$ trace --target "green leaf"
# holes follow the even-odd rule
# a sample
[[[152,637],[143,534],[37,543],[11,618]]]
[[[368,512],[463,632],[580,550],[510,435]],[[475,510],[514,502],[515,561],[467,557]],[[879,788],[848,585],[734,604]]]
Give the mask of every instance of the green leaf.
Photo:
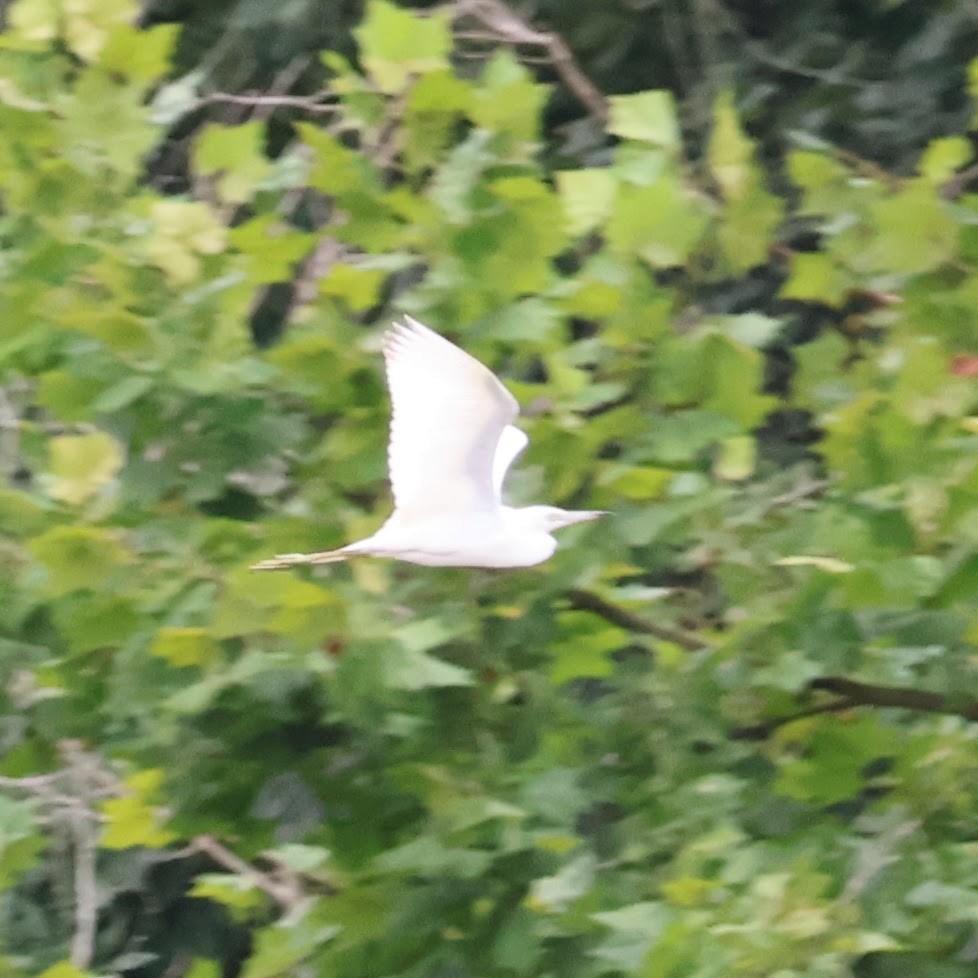
[[[345,201],[356,200],[359,194],[365,194],[371,197],[381,197],[381,188],[377,175],[368,159],[345,146],[335,137],[308,123],[297,123],[296,128],[303,142],[314,153],[314,163],[308,177],[311,186],[328,194],[341,197]]]
[[[729,266],[736,271],[743,272],[755,266],[765,264],[769,259],[775,233],[784,216],[783,202],[764,188],[759,175],[755,170],[754,178],[740,196],[730,199],[723,211],[717,235]]]
[[[153,388],[155,382],[153,377],[136,374],[130,374],[102,391],[92,402],[91,407],[94,411],[102,413],[113,413],[119,411],[141,398]]]
[[[49,441],[48,493],[53,498],[71,505],[81,505],[112,484],[124,461],[122,450],[117,441],[105,432],[94,432],[90,434],[55,436]]]
[[[757,351],[742,345],[721,334],[708,333],[701,336],[701,343],[671,345],[667,353],[660,357],[657,366],[660,395],[664,402],[697,403],[704,409],[734,420],[745,430],[759,423],[766,413],[774,407],[774,399],[759,392],[763,385],[763,359]],[[714,421],[710,425],[714,432],[720,426]]]
[[[279,923],[259,929],[254,937],[254,948],[241,973],[241,978],[275,978],[289,972],[319,948],[334,939],[341,929],[337,926],[323,923],[317,919],[317,915],[313,912],[297,918],[287,919]]]
[[[471,686],[475,681],[471,671],[436,658],[414,648],[401,646],[393,648],[385,655],[382,665],[383,679],[386,685],[393,689],[413,691],[436,687]]]
[[[725,439],[719,443],[719,452],[714,462],[713,469],[715,475],[719,478],[730,481],[741,481],[749,478],[754,474],[757,455],[757,445],[755,439],[750,436],[738,436],[731,438]]]
[[[128,793],[120,798],[111,798],[101,805],[104,827],[99,844],[108,849],[122,849],[138,846],[162,847],[173,839],[172,833],[160,826],[162,818],[160,809],[151,804],[151,799],[157,794],[163,779],[163,771],[147,769],[136,773],[126,779],[125,784]]]
[[[220,647],[206,629],[198,627],[166,627],[159,630],[150,648],[150,653],[169,662],[176,667],[196,666],[207,667],[223,659]]]
[[[766,348],[782,331],[781,320],[758,313],[742,313],[744,314],[721,316],[716,318],[717,329],[724,333],[740,344],[758,349]]]
[[[405,165],[409,171],[415,172],[439,166],[454,138],[459,119],[471,106],[473,95],[470,85],[447,71],[424,74],[413,84],[408,95],[404,155]]]
[[[145,83],[155,82],[168,71],[173,51],[179,36],[179,26],[175,24],[156,25],[151,30],[139,29],[130,24],[121,24],[110,30],[100,53],[99,64],[107,72],[125,76],[135,81]]]
[[[347,264],[336,264],[331,268],[329,273],[320,283],[320,294],[346,299],[352,311],[363,312],[375,305],[387,275],[380,269],[360,268]]]
[[[172,200],[160,200],[150,204],[150,216],[154,224],[154,232],[145,238],[144,247],[148,260],[160,268],[173,288],[180,288],[193,282],[201,272],[199,256],[219,253],[224,248],[226,241],[226,231],[206,205],[201,203]]]
[[[810,800],[820,805],[829,805],[854,797],[865,785],[864,769],[873,761],[889,755],[894,746],[894,733],[883,727],[877,717],[871,715],[843,723],[834,717],[827,721],[822,718],[810,721],[811,732],[806,738],[805,757],[787,759],[782,763],[776,789],[794,799]]]
[[[928,146],[919,164],[918,169],[922,176],[938,184],[944,183],[958,170],[966,164],[972,155],[972,146],[966,138],[959,136],[933,140]]]
[[[660,903],[644,902],[628,905],[616,910],[593,914],[593,919],[611,931],[610,935],[602,940],[595,950],[595,955],[615,968],[627,972],[637,972],[650,949],[655,945],[674,915],[669,908]]]
[[[554,660],[550,673],[550,680],[556,684],[582,676],[600,677],[610,675],[614,670],[614,664],[611,654],[627,644],[627,637],[623,630],[596,619],[593,615],[569,610],[558,615],[558,631],[553,648]]]
[[[17,5],[11,16],[11,27],[14,35],[34,41],[62,38],[72,52],[85,61],[93,60],[99,55],[113,25],[126,23],[132,12],[127,0],[105,0],[104,4],[92,0],[80,0],[64,9],[60,3],[36,1]]]
[[[32,800],[16,800],[10,797],[0,796],[0,872],[0,886],[9,887],[14,885],[20,877],[34,865],[39,855],[46,848],[47,843],[37,823],[37,804]]]
[[[194,161],[200,172],[214,176],[220,196],[227,202],[238,203],[250,200],[259,184],[269,176],[271,166],[264,153],[265,137],[264,125],[256,121],[234,126],[208,125],[197,139],[194,148]]]
[[[608,127],[610,133],[625,138],[648,142],[668,150],[674,150],[680,145],[679,129],[672,92],[664,91],[649,91],[628,95],[612,96],[609,100],[610,109]]]
[[[754,146],[743,131],[737,118],[732,95],[728,91],[718,98],[714,107],[714,126],[709,148],[711,170],[723,194],[726,203],[718,233],[726,257],[732,268],[741,272],[767,261],[772,236],[783,216],[783,205],[780,199],[765,190],[761,170],[753,161]]]
[[[533,880],[526,901],[526,906],[533,911],[550,913],[563,911],[570,903],[586,894],[593,884],[597,870],[596,861],[591,853],[583,853],[563,867],[554,875]]]
[[[556,175],[557,188],[564,208],[569,233],[577,237],[599,227],[611,213],[616,191],[616,183],[609,169],[559,170]]]
[[[185,973],[185,978],[221,978],[221,969],[218,963],[212,960],[201,958],[196,958],[191,964],[189,970]]]
[[[454,247],[466,266],[471,278],[483,288],[511,297],[542,291],[551,279],[551,259],[565,246],[566,239],[562,227],[559,201],[540,181],[527,177],[513,177],[496,180],[491,185],[491,189],[500,205],[493,215],[459,231],[454,238]]]
[[[228,240],[231,245],[248,256],[252,260],[248,270],[249,283],[258,284],[280,282],[293,274],[295,267],[310,251],[315,244],[316,239],[314,235],[297,231],[272,214],[263,214],[229,229]]]
[[[92,403],[99,391],[100,385],[96,379],[88,377],[79,377],[67,370],[59,369],[46,371],[41,377],[38,387],[38,402],[65,422],[76,422],[89,419]]]
[[[131,555],[113,531],[93,527],[71,526],[56,526],[30,541],[29,550],[47,572],[46,591],[54,597],[85,588],[100,589],[116,576],[117,570],[131,562]]]
[[[365,19],[353,32],[360,47],[361,60],[368,73],[381,91],[395,95],[404,89],[412,75],[442,70],[448,67],[448,55],[452,47],[450,11],[433,10],[423,17],[382,0],[368,0]]]
[[[82,971],[73,965],[67,962],[60,962],[46,969],[38,974],[36,978],[91,978],[91,973]]]
[[[702,350],[704,371],[700,378],[709,393],[702,406],[735,419],[746,429],[760,422],[767,412],[775,407],[774,398],[759,392],[763,389],[763,360],[758,352],[724,337],[714,336],[705,340]]]
[[[830,254],[817,252],[815,253],[798,253],[791,256],[790,275],[781,288],[781,295],[785,298],[822,301],[832,304],[841,304],[847,292],[855,285],[855,277],[839,264]]]
[[[104,594],[96,596],[86,594],[75,600],[58,602],[54,609],[55,620],[68,641],[72,653],[76,654],[123,645],[143,624],[142,616],[130,598],[117,594]]]
[[[627,465],[608,466],[599,474],[599,484],[607,487],[624,498],[643,501],[649,501],[663,497],[675,473],[672,469]]]
[[[726,199],[735,200],[744,197],[748,189],[757,180],[756,169],[752,163],[753,145],[741,127],[737,116],[732,93],[725,91],[715,100],[713,114],[713,128],[710,139],[708,154],[711,170]]]
[[[502,49],[495,52],[486,65],[468,108],[468,114],[472,122],[488,134],[505,134],[525,142],[536,140],[539,136],[541,115],[548,96],[548,87],[534,82],[532,75],[508,49]]]
[[[480,877],[491,863],[491,855],[485,851],[444,846],[438,839],[431,836],[423,836],[399,846],[388,849],[374,861],[377,867],[387,873],[408,873],[434,877],[444,876],[471,879]]]
[[[636,255],[654,267],[665,267],[683,264],[698,244],[708,224],[708,216],[704,202],[686,191],[672,171],[666,171],[654,183],[644,186],[621,185],[607,227],[609,243],[617,251],[625,255]]]
[[[226,873],[202,873],[195,877],[190,893],[192,897],[213,900],[235,911],[251,911],[259,909],[265,904],[266,896],[251,877]]]
[[[935,268],[952,258],[957,246],[958,226],[941,199],[939,189],[929,181],[921,179],[909,183],[901,192],[885,197],[872,205],[869,213],[877,231],[867,241],[865,233],[852,231],[846,240],[846,256],[853,268],[875,272],[918,274]]]

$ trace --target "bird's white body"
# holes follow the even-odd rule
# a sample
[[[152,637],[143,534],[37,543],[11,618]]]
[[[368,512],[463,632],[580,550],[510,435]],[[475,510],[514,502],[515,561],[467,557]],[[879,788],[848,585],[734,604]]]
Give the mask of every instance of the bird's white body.
[[[544,561],[553,555],[557,546],[557,540],[530,517],[537,506],[520,509],[503,506],[494,512],[480,512],[461,515],[454,514],[405,527],[399,526],[395,515],[372,536],[334,552],[346,556],[360,554],[389,557],[421,565],[499,568],[531,566]],[[460,548],[460,540],[465,542],[464,548]]]
[[[404,324],[396,323],[386,337],[384,354],[392,411],[388,459],[395,511],[383,526],[370,537],[337,550],[311,554],[285,554],[257,564],[254,569],[276,569],[303,564],[331,563],[359,555],[392,558],[422,565],[497,568],[533,566],[550,558],[557,546],[552,530],[603,515],[603,511],[567,511],[547,506],[512,508],[501,504],[502,485],[509,467],[529,441],[512,423],[518,415],[518,403],[493,374],[477,360],[409,316]]]

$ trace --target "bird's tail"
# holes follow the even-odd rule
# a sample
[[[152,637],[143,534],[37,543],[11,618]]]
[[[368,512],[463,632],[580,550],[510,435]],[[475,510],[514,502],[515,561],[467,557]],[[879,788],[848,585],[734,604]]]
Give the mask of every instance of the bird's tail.
[[[314,565],[340,562],[345,560],[352,554],[345,548],[336,550],[306,554],[295,553],[278,555],[255,564],[251,566],[250,570],[274,570],[285,569],[299,565]]]

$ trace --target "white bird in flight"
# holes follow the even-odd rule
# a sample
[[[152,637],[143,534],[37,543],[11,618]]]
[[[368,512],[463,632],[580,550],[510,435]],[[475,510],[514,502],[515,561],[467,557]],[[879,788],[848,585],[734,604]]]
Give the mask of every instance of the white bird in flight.
[[[308,564],[326,564],[361,555],[391,558],[422,565],[491,568],[529,567],[549,559],[558,547],[552,531],[605,515],[606,511],[569,511],[550,506],[506,507],[501,500],[502,484],[512,463],[529,442],[526,434],[511,424],[518,417],[518,402],[488,368],[443,337],[406,315],[403,324],[395,322],[386,336],[383,351],[392,407],[388,453],[389,473],[395,506],[393,514],[374,535],[336,550],[307,554],[284,554],[253,565],[254,570],[273,570]]]

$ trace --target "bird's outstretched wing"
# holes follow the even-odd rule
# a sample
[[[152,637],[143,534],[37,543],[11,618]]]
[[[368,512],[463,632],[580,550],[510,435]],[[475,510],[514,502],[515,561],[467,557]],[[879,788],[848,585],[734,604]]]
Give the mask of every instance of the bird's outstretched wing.
[[[406,315],[403,323],[395,323],[385,338],[384,358],[392,405],[388,458],[390,479],[395,502],[394,519],[419,520],[446,515],[491,510],[500,504],[496,488],[522,444],[514,450],[515,440],[507,435],[509,450],[500,474],[493,470],[501,437],[518,414],[517,401],[488,368],[444,338]]]
[[[529,443],[529,438],[522,430],[511,425],[507,425],[502,431],[493,460],[492,474],[493,488],[497,500],[501,499],[503,485],[509,468]]]

